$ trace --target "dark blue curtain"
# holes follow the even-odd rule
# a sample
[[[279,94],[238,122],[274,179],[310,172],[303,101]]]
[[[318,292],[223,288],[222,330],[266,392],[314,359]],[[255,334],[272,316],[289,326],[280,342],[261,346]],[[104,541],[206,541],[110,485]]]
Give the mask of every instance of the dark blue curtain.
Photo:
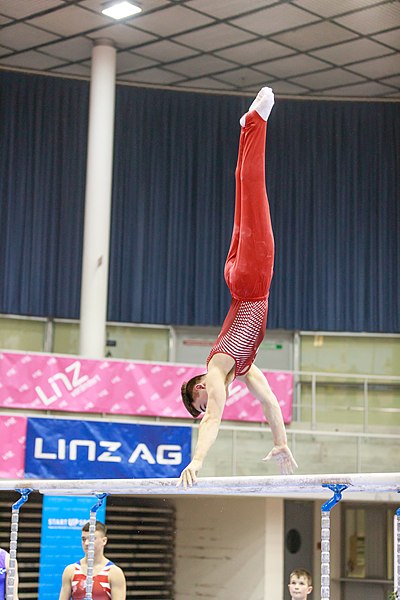
[[[271,115],[267,137],[267,183],[276,240],[276,261],[270,301],[269,327],[286,329],[399,332],[400,126],[400,104],[280,100]],[[201,325],[220,324],[230,301],[223,279],[223,265],[230,240],[234,203],[234,173],[239,132],[238,119],[248,105],[248,98],[134,88],[120,86],[117,90],[116,121],[108,319],[116,321]],[[0,312],[78,318],[82,251],[88,96],[88,83],[9,73],[0,73],[0,133],[3,147],[0,159]]]
[[[1,142],[0,165],[0,312],[44,316],[75,316],[79,315],[80,297],[87,130],[89,85],[84,82],[12,73],[0,73],[0,138]]]
[[[109,320],[200,325],[220,323],[229,302],[229,294],[223,282],[223,268],[232,228],[234,196],[234,176],[239,127],[238,118],[244,110],[244,100],[237,97],[218,97],[188,93],[122,88],[118,91],[116,110],[116,136],[109,300]]]
[[[400,331],[400,313],[400,103],[334,102],[283,101],[279,103],[271,118],[268,142],[268,187],[271,200],[277,248],[276,257],[276,272],[271,291],[270,326],[290,329],[348,331]]]

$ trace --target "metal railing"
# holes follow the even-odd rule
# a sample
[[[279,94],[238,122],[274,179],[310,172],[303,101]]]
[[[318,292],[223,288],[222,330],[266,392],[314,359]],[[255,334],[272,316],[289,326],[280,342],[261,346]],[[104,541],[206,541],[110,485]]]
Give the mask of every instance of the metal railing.
[[[312,430],[317,429],[321,424],[318,418],[318,409],[327,410],[333,415],[336,411],[355,412],[362,413],[361,425],[364,432],[370,431],[370,426],[375,424],[370,422],[370,414],[389,416],[397,415],[400,421],[400,376],[382,376],[376,375],[301,371],[293,371],[295,382],[293,408],[294,421],[299,422],[308,421]],[[362,396],[362,405],[353,403],[345,404],[332,404],[331,398],[328,406],[326,401],[321,401],[322,391],[331,388],[335,388],[338,395],[343,395],[343,391],[353,392],[353,397],[358,394]],[[379,392],[384,395],[390,393],[396,395],[396,406],[373,405],[370,400],[372,392]],[[304,397],[303,388],[310,388],[309,400]],[[307,410],[310,414],[310,418],[303,418]],[[332,389],[325,395],[332,395]],[[396,426],[395,422],[386,426]],[[335,420],[330,420],[331,424],[335,424]]]

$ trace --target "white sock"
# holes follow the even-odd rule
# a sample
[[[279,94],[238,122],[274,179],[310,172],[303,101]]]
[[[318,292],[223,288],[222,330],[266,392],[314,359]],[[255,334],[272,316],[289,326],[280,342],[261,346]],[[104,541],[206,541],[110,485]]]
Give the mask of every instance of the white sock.
[[[240,120],[240,125],[244,128],[246,120],[246,115],[250,112],[255,110],[263,119],[263,120],[267,121],[271,111],[274,104],[274,95],[272,89],[268,87],[263,87],[259,92],[254,100],[250,106],[248,112],[243,115]]]

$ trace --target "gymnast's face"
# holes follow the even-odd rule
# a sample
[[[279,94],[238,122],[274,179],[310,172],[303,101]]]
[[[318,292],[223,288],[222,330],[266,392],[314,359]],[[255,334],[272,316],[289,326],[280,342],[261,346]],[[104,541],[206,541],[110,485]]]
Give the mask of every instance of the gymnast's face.
[[[104,537],[100,531],[96,530],[95,532],[94,549],[94,555],[97,556],[101,555],[107,542],[107,537]],[[81,540],[83,549],[86,555],[87,555],[89,543],[89,531],[82,531],[82,536]]]
[[[308,579],[304,576],[291,575],[290,582],[288,586],[289,592],[292,600],[305,600],[312,590],[312,586],[309,586]]]

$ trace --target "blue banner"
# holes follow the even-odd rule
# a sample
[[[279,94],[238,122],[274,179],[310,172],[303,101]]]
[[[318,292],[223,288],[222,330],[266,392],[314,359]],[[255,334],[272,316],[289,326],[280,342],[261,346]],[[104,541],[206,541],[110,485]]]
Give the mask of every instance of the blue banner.
[[[96,497],[44,496],[43,500],[40,554],[39,587],[39,600],[56,600],[59,596],[63,570],[69,564],[76,562],[82,558],[84,554],[81,543],[81,529],[89,519],[90,509],[96,502]],[[105,523],[105,500],[102,505],[97,511],[96,519]]]
[[[191,427],[143,425],[56,419],[28,418],[25,469],[25,478],[82,479],[141,478],[178,477],[183,468],[190,462],[191,450]]]

